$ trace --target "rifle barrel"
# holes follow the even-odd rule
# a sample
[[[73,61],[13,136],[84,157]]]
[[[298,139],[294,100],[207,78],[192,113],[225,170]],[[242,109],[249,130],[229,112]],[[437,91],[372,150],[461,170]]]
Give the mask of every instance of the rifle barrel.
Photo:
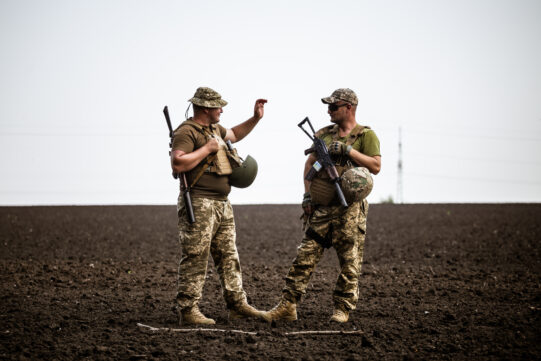
[[[163,112],[165,116],[169,131],[169,137],[172,138],[173,138],[173,131],[172,127],[168,110],[168,106],[165,106],[163,110]]]

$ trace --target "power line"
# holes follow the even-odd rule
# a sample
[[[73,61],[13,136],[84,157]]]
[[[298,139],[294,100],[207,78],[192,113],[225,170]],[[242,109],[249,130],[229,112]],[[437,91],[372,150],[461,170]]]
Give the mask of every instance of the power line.
[[[406,173],[407,176],[420,177],[430,178],[449,179],[463,181],[467,181],[490,182],[499,183],[516,184],[539,185],[541,185],[541,181],[528,181],[524,180],[502,179],[486,178],[466,177],[462,177],[442,175],[421,174],[415,173]]]
[[[474,161],[489,162],[506,163],[515,164],[532,165],[541,166],[541,162],[535,162],[523,161],[512,159],[514,160],[506,159],[490,159],[486,158],[468,157],[459,157],[447,155],[438,155],[434,154],[424,155],[414,153],[408,154],[413,157],[424,158],[445,158],[459,160]]]
[[[496,132],[496,134],[506,134],[513,131],[517,134],[517,130],[516,126],[512,128],[508,126],[506,127],[500,127],[492,125],[483,127],[475,124],[469,125],[462,125],[455,122],[453,123],[437,124],[437,130],[442,131],[446,129],[450,129],[450,132],[454,132],[458,129],[465,129],[479,133],[485,133],[489,128],[491,132]],[[532,127],[526,128],[523,123],[519,123],[521,124],[519,132],[523,134],[531,134],[541,131],[541,118],[538,124],[531,123]],[[382,123],[377,125],[377,129],[384,130],[392,130],[397,129],[394,120],[392,125]],[[415,122],[411,124],[411,128],[413,131],[417,131],[421,128],[423,128],[419,131],[424,131],[428,128],[425,126],[418,123],[420,122]],[[436,124],[435,122],[430,124]]]
[[[529,141],[533,141],[537,142],[541,141],[541,138],[527,137],[498,136],[494,136],[465,134],[445,132],[446,133],[440,133],[431,131],[407,130],[406,133],[416,133],[430,135],[442,136],[464,138],[482,139],[493,140],[510,140]]]
[[[50,137],[54,136],[65,137],[118,137],[141,136],[153,136],[164,135],[157,132],[133,133],[134,132],[128,133],[53,133],[23,132],[0,132],[0,136],[23,136]]]

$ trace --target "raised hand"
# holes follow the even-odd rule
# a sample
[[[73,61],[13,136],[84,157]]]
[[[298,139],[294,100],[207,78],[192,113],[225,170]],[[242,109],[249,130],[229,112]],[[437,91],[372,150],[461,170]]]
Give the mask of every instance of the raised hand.
[[[254,110],[254,118],[257,120],[261,119],[264,115],[264,104],[268,102],[267,101],[266,99],[257,99],[255,103]]]

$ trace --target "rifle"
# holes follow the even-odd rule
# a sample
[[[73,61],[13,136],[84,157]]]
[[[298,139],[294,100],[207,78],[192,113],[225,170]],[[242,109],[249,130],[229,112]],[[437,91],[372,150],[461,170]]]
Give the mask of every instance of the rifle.
[[[330,156],[325,142],[315,136],[315,131],[308,117],[307,117],[302,121],[298,125],[301,129],[313,142],[313,146],[305,151],[305,155],[315,152],[316,154],[317,160],[309,171],[305,177],[306,180],[311,181],[317,173],[323,168],[326,170],[331,180],[334,185],[339,198],[340,202],[344,207],[348,207],[348,205],[339,184],[340,177],[339,176],[335,166]],[[312,131],[313,135],[310,135],[303,127],[304,123],[308,123]]]
[[[190,192],[190,188],[188,185],[185,173],[184,172],[178,173],[173,172],[173,177],[176,179],[180,179],[180,186],[187,212],[187,217],[190,224],[195,223],[195,217],[192,204]],[[174,136],[172,127],[167,106],[164,106],[163,112],[165,116],[169,131],[170,142],[169,145],[170,149],[172,148],[172,144]],[[169,153],[171,156],[171,149]]]

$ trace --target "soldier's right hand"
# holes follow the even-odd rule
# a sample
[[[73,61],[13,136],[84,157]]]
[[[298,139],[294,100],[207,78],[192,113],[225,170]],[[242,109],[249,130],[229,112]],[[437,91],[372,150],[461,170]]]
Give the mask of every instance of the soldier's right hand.
[[[217,139],[215,138],[209,138],[209,139],[205,146],[208,148],[209,153],[216,153],[219,149],[219,143]]]
[[[306,192],[303,197],[302,206],[303,210],[306,215],[311,215],[313,212],[313,208],[311,196],[309,192]]]
[[[333,141],[328,148],[329,153],[332,155],[337,156],[341,156],[347,153],[347,147],[348,147],[345,143],[338,141]]]

